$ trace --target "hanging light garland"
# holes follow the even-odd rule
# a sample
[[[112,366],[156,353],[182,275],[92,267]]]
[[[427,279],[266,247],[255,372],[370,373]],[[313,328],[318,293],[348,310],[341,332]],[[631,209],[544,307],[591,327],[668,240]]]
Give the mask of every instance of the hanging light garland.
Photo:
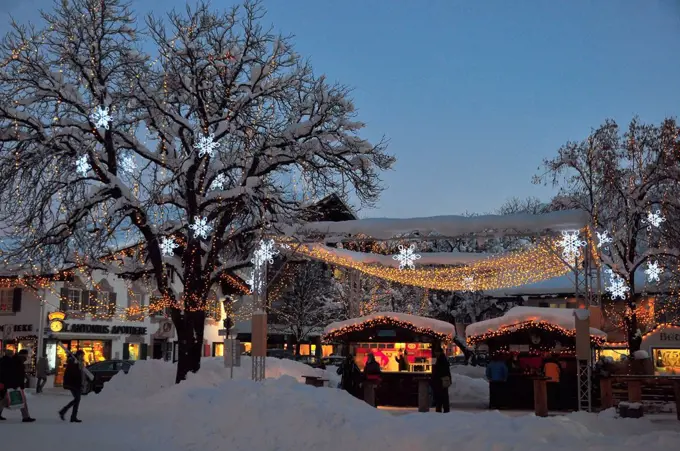
[[[450,334],[446,334],[438,332],[430,328],[424,327],[419,327],[409,322],[400,320],[396,318],[385,315],[381,316],[372,317],[361,322],[348,325],[327,331],[324,335],[324,340],[328,342],[341,339],[345,335],[381,326],[386,326],[402,328],[418,334],[430,336],[444,343],[449,343],[453,338]]]
[[[502,337],[519,331],[535,329],[540,329],[546,332],[560,334],[568,337],[575,338],[575,330],[567,329],[557,325],[544,321],[538,321],[532,320],[519,323],[506,325],[502,326],[496,330],[487,332],[480,334],[467,337],[467,341],[470,346],[485,342],[491,339]],[[606,337],[598,335],[591,335],[591,341],[601,347],[606,341]]]

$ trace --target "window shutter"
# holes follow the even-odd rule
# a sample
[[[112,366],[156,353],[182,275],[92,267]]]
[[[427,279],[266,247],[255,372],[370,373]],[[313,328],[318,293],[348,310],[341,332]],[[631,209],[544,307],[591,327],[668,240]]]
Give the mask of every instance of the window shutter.
[[[108,313],[111,317],[115,316],[117,307],[117,294],[114,292],[109,292],[109,296]]]
[[[129,360],[130,358],[129,348],[129,344],[127,343],[125,343],[123,349],[123,360]]]
[[[146,360],[148,355],[148,346],[146,343],[142,343],[141,345],[140,343],[140,360]]]
[[[81,293],[81,304],[80,308],[81,312],[87,313],[88,312],[94,313],[94,309],[90,309],[90,301],[89,296],[90,292],[87,290],[82,290]]]
[[[22,289],[20,288],[14,288],[13,295],[12,312],[20,312],[21,310],[22,294]]]
[[[68,289],[66,288],[62,288],[61,291],[59,310],[62,312],[66,312],[69,310],[68,305]]]

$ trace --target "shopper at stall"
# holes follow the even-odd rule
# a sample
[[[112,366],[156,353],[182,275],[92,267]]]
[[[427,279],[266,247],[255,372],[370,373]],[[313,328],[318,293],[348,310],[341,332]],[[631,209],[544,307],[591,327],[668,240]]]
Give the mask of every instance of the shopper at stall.
[[[48,367],[48,363],[46,358],[43,356],[37,360],[36,367],[36,374],[37,380],[36,389],[36,393],[41,393],[47,380]]]
[[[560,382],[561,370],[557,359],[553,357],[549,357],[544,361],[543,370],[544,375],[547,379],[547,391],[549,407],[557,410],[561,409]]]
[[[434,350],[435,362],[432,370],[431,383],[436,412],[448,413],[450,410],[450,403],[448,390],[451,384],[451,374],[448,362],[442,350],[438,348]]]
[[[71,392],[74,399],[65,406],[59,411],[59,415],[62,420],[65,420],[65,416],[68,410],[72,408],[70,422],[77,423],[83,422],[78,417],[78,410],[82,392],[83,378],[83,362],[84,353],[82,350],[78,350],[73,356],[70,356],[65,370],[64,377],[63,387]]]
[[[498,353],[492,357],[492,361],[488,365],[486,369],[486,377],[489,382],[489,391],[490,409],[497,409],[503,407],[504,402],[503,399],[504,387],[508,377],[508,367],[506,363]]]
[[[0,359],[0,421],[5,420],[2,416],[2,412],[5,407],[9,407],[7,392],[10,390],[20,390],[22,394],[24,401],[23,405],[20,410],[22,415],[22,422],[33,422],[36,420],[30,417],[27,405],[23,391],[25,387],[25,364],[27,357],[27,352],[23,350],[17,355],[13,355],[13,351],[6,351],[5,356]]]
[[[342,376],[341,381],[342,390],[343,389],[353,396],[360,398],[359,390],[361,382],[361,371],[356,364],[353,356],[349,354],[343,363],[343,365],[338,368],[337,373]]]

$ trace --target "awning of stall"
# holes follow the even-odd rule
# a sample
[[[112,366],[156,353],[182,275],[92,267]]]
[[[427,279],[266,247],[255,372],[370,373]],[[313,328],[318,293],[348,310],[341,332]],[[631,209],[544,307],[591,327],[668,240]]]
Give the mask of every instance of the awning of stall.
[[[447,343],[451,341],[456,333],[455,327],[449,323],[431,318],[422,317],[405,313],[387,312],[377,312],[370,315],[332,323],[325,327],[323,337],[325,341],[343,340],[344,337],[352,333],[383,326],[390,326],[408,330],[416,334],[428,336]]]
[[[498,336],[533,327],[554,329],[568,336],[575,336],[575,315],[576,309],[533,307],[514,307],[506,312],[503,316],[470,324],[466,329],[467,342],[472,344],[484,341],[493,336]],[[601,344],[606,340],[607,334],[601,330],[590,327],[591,340]]]

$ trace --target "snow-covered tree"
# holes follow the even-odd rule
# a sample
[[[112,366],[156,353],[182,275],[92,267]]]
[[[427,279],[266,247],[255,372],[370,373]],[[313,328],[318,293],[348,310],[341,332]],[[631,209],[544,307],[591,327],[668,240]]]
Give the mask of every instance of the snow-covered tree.
[[[304,172],[308,188],[316,193],[352,193],[363,204],[373,203],[381,192],[379,173],[394,163],[381,142],[376,146],[357,136],[364,124],[358,122],[347,89],[314,74],[310,65],[293,51],[290,40],[260,26],[263,12],[258,3],[249,2],[226,13],[211,11],[204,2],[161,19],[150,15],[142,29],[123,0],[62,0],[53,12],[43,13],[44,28],[14,24],[0,46],[0,220],[4,236],[2,254],[4,263],[25,271],[49,272],[66,263],[105,270],[131,279],[151,275],[170,310],[179,338],[178,382],[200,366],[207,295],[234,269],[249,265],[251,252],[263,233],[276,233],[279,224],[297,222],[302,208],[290,189],[292,175]],[[182,295],[169,284],[168,269],[177,274]],[[153,54],[144,53],[143,48],[153,48]]]
[[[311,332],[321,332],[327,324],[338,319],[341,314],[342,307],[338,300],[338,294],[331,270],[324,264],[320,262],[312,261],[294,264],[295,273],[290,284],[282,293],[278,300],[272,303],[270,310],[274,317],[273,321],[280,325],[284,326],[284,332],[292,335],[297,345],[306,340]],[[296,349],[299,355],[299,345]]]
[[[638,350],[641,342],[636,305],[645,288],[636,285],[634,273],[647,269],[657,261],[669,264],[680,255],[677,242],[670,242],[664,238],[665,215],[678,210],[680,186],[680,166],[676,158],[680,153],[679,129],[674,120],[668,119],[658,126],[643,124],[634,118],[623,135],[615,122],[607,121],[582,141],[568,143],[560,148],[556,157],[545,161],[545,173],[536,178],[536,182],[551,182],[561,190],[554,202],[554,208],[579,208],[588,212],[596,232],[607,236],[611,241],[596,235],[596,242],[602,263],[614,273],[605,279],[605,285],[613,298],[625,300],[624,326],[627,332],[630,351]]]
[[[434,317],[454,324],[458,322],[468,324],[499,316],[513,306],[513,303],[507,300],[501,300],[492,297],[480,291],[461,291],[459,292],[434,292],[430,297],[430,314]]]

